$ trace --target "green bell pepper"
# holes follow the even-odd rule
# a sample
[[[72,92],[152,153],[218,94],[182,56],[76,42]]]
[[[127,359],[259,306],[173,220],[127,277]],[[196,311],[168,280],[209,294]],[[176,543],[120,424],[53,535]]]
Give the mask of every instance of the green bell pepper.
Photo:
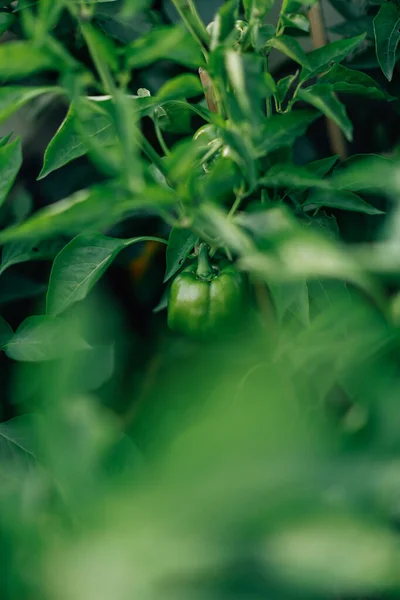
[[[207,245],[202,245],[200,251],[197,264],[190,265],[181,272],[172,283],[168,305],[168,324],[171,329],[189,336],[201,338],[210,338],[225,334],[233,330],[241,321],[245,304],[246,290],[246,285],[243,274],[237,271],[232,263],[226,262],[219,266],[209,264]]]

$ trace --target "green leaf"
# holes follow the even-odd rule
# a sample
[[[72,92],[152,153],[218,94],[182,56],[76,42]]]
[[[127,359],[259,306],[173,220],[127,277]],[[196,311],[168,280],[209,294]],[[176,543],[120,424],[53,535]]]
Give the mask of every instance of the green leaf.
[[[304,14],[298,13],[288,13],[282,15],[282,23],[287,27],[295,28],[308,33],[310,29],[310,23],[308,19]]]
[[[263,139],[256,151],[261,155],[273,151],[281,147],[292,145],[296,138],[304,134],[308,127],[314,120],[320,116],[318,112],[303,110],[299,110],[280,115],[275,115],[270,118],[262,131]]]
[[[335,122],[342,130],[348,140],[351,141],[353,133],[353,127],[352,123],[348,117],[344,105],[337,99],[332,90],[332,87],[328,85],[317,84],[306,89],[300,89],[297,95],[298,99],[305,101],[321,111],[326,116]]]
[[[185,98],[185,99],[202,94],[204,92],[199,78],[192,74],[181,74],[166,82],[160,89],[156,97],[157,102],[165,102]]]
[[[281,52],[299,64],[307,70],[312,70],[311,64],[309,62],[308,57],[303,50],[297,40],[289,36],[285,35],[281,35],[270,40],[267,45],[268,46],[272,47]]]
[[[51,240],[42,242],[38,241],[16,242],[12,242],[4,246],[2,252],[0,266],[0,275],[7,269],[13,265],[33,260],[43,260],[52,259],[62,247],[63,243],[60,239]]]
[[[307,169],[313,173],[321,177],[325,176],[334,166],[338,160],[338,155],[333,156],[322,159],[317,160],[307,164]]]
[[[42,47],[36,46],[33,42],[23,41],[11,41],[0,45],[0,79],[10,79],[17,78],[21,79],[39,71],[46,70],[56,70],[59,66],[59,62],[49,50]]]
[[[174,26],[164,26],[155,28],[130,44],[125,48],[127,67],[134,69],[142,68],[160,60],[170,60],[184,65],[188,67],[197,68],[204,65],[204,58],[198,45],[193,39],[189,32],[181,25]]]
[[[151,240],[166,243],[158,238],[146,236],[129,239],[110,238],[100,234],[83,234],[76,237],[62,249],[55,259],[52,268],[47,296],[47,314],[58,315],[73,304],[84,299],[96,283],[101,277],[121,250],[133,244]]]
[[[62,233],[67,234],[78,234],[84,226],[89,232],[100,231],[118,222],[125,216],[136,210],[151,207],[157,210],[157,208],[173,205],[176,201],[175,193],[166,187],[148,186],[142,190],[142,193],[133,199],[117,182],[114,183],[103,183],[86,190],[82,190],[37,212],[21,224],[10,227],[0,232],[0,245],[11,241],[31,239],[45,239]]]
[[[14,360],[26,362],[33,362],[55,360],[75,352],[89,349],[90,347],[71,324],[69,320],[44,316],[33,316],[27,318],[19,327],[11,339],[5,346],[5,351],[8,357]]]
[[[237,0],[229,0],[224,3],[218,11],[214,19],[212,26],[210,45],[211,51],[231,37],[234,32],[236,20],[238,19],[238,4]]]
[[[12,13],[2,12],[0,14],[0,37],[11,26],[15,20],[15,16]]]
[[[270,89],[267,81],[262,77],[263,67],[263,62],[261,57],[253,55],[242,55],[232,50],[228,50],[225,54],[225,64],[227,73],[234,95],[231,99],[232,107],[236,107],[236,117],[242,121],[250,121],[254,123],[264,122],[265,118],[261,110],[263,99],[270,95]]]
[[[9,118],[9,117],[26,104],[37,97],[46,94],[58,94],[62,93],[62,89],[55,86],[28,87],[24,86],[6,86],[0,89],[0,124]]]
[[[374,29],[377,58],[382,71],[388,80],[392,80],[393,73],[396,60],[396,51],[400,38],[400,7],[391,2],[384,2],[374,20]]]
[[[299,281],[295,282],[287,282],[281,283],[275,282],[268,285],[272,295],[277,313],[278,320],[281,324],[288,313],[297,317],[302,324],[306,326],[310,324],[308,287],[306,281]]]
[[[168,281],[183,265],[187,257],[193,248],[198,237],[189,230],[178,227],[173,227],[170,233],[166,254],[166,270],[164,280],[164,282]]]
[[[338,189],[344,189],[350,191],[385,191],[394,193],[398,193],[399,188],[398,181],[398,167],[395,161],[389,158],[372,154],[365,154],[361,155],[354,155],[336,167],[333,173],[331,180],[332,184]]]
[[[259,180],[259,185],[285,187],[299,189],[306,189],[312,187],[317,187],[328,188],[330,184],[327,180],[322,179],[306,167],[299,167],[292,165],[285,164],[283,165],[279,164],[271,167],[265,176]]]
[[[320,48],[314,50],[307,55],[310,66],[310,70],[304,69],[302,73],[302,79],[308,78],[315,74],[325,71],[331,64],[340,62],[358,47],[365,38],[365,34],[351,38],[332,42]]]
[[[351,192],[344,191],[320,190],[316,190],[311,192],[303,206],[303,210],[313,210],[319,207],[331,207],[349,211],[358,212],[371,215],[381,215],[385,213],[369,204],[357,195]]]
[[[32,415],[28,415],[19,416],[0,424],[0,463],[3,476],[5,471],[9,471],[20,478],[20,470],[24,471],[30,469],[34,460],[36,459],[36,448],[34,431],[33,426]]]
[[[0,350],[6,344],[7,344],[13,335],[13,331],[10,325],[0,316]]]
[[[18,137],[17,139],[0,148],[0,206],[4,203],[20,169],[22,162],[21,140]]]
[[[45,152],[43,167],[37,179],[41,179],[75,159],[87,154],[87,146],[82,139],[76,129],[75,120],[77,116],[75,105],[72,103],[65,118],[58,130],[50,142]],[[86,122],[87,136],[96,137],[97,141],[105,147],[113,147],[117,142],[117,135],[114,126],[110,117],[106,111],[102,110],[98,103],[94,101],[87,104],[92,108],[92,112]]]
[[[320,77],[319,82],[322,84],[329,84],[334,92],[353,94],[379,100],[384,99],[393,99],[395,98],[386,92],[375,82],[373,78],[362,72],[350,69],[341,65],[336,64],[326,73]]]

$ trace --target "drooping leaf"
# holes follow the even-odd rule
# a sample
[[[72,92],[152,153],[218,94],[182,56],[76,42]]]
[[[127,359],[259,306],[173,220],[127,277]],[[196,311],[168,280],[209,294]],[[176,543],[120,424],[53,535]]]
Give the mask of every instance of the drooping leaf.
[[[22,162],[21,141],[19,137],[17,139],[0,148],[0,206],[4,203],[20,169]]]
[[[392,79],[396,57],[396,51],[400,38],[400,7],[393,2],[384,2],[374,20],[374,29],[376,49],[376,55],[382,71],[389,81]]]
[[[76,302],[83,300],[111,264],[121,250],[133,244],[151,240],[164,242],[163,240],[147,236],[128,239],[111,238],[100,234],[83,234],[76,237],[62,249],[55,259],[52,268],[47,296],[47,314],[58,315]]]
[[[351,192],[339,190],[335,191],[329,190],[316,190],[311,192],[303,206],[303,210],[313,210],[319,207],[332,207],[344,210],[358,212],[371,215],[380,215],[384,214],[382,211],[369,204],[357,195]]]
[[[171,60],[192,68],[198,68],[204,65],[204,58],[198,45],[186,29],[180,25],[174,26],[164,26],[155,28],[130,44],[126,48],[126,59],[128,67],[136,69],[145,67],[157,61],[165,59]]]
[[[303,79],[311,77],[314,74],[321,73],[334,63],[340,62],[358,47],[365,38],[365,34],[351,38],[332,42],[320,48],[314,50],[307,55],[308,60],[310,65],[310,69],[303,69],[302,76]]]
[[[299,167],[288,164],[282,165],[278,164],[270,168],[265,176],[258,181],[260,185],[270,186],[285,187],[297,189],[305,189],[313,187],[329,188],[329,182],[320,178],[318,174],[305,167]]]
[[[280,79],[277,84],[276,94],[276,98],[279,104],[282,104],[290,88],[297,77],[298,72],[292,75],[289,75]]]
[[[280,35],[280,36],[272,38],[267,45],[274,48],[278,50],[299,64],[307,70],[312,70],[312,66],[309,62],[308,57],[295,38],[291,37],[287,35]]]
[[[33,260],[43,260],[52,259],[62,247],[63,242],[60,238],[51,240],[47,240],[43,242],[30,241],[24,242],[14,242],[4,245],[1,256],[0,267],[0,276],[7,269],[13,265]]]
[[[72,324],[70,320],[45,316],[30,316],[19,327],[13,336],[4,348],[8,357],[16,361],[33,362],[55,360],[74,352],[90,349],[88,344],[81,336]]]
[[[353,125],[347,115],[345,107],[337,98],[334,94],[330,85],[317,84],[306,89],[300,89],[298,93],[298,98],[310,104],[321,111],[326,116],[337,124],[342,130],[348,140],[351,141],[353,133]]]
[[[174,192],[167,187],[153,186],[148,186],[142,190],[141,194],[134,198],[116,183],[98,184],[92,188],[80,191],[60,201],[40,210],[22,223],[8,228],[0,232],[0,245],[11,241],[33,239],[46,239],[61,234],[78,234],[84,226],[88,231],[100,231],[118,222],[125,216],[136,210],[144,207],[156,209],[161,206],[169,206],[174,204],[176,200]]]
[[[319,113],[315,111],[301,110],[296,111],[280,115],[275,115],[270,118],[262,131],[263,140],[257,149],[260,154],[271,152],[283,146],[290,146],[294,142],[296,138],[304,134],[308,127],[315,119],[319,117]]]
[[[177,227],[173,227],[170,233],[166,254],[166,270],[164,280],[164,282],[168,281],[181,267],[189,254],[193,248],[197,238],[198,237],[189,230]]]
[[[373,99],[381,100],[382,99],[395,99],[391,95],[386,92],[377,84],[373,78],[362,72],[350,69],[341,65],[336,64],[326,73],[318,81],[322,84],[329,84],[334,92],[338,92],[364,96]]]

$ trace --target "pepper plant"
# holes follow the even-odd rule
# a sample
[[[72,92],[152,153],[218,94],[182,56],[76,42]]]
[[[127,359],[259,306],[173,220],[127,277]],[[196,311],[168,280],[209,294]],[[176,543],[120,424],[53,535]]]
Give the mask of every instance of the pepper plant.
[[[176,598],[196,593],[205,596],[355,597],[398,594],[398,430],[399,272],[399,161],[396,143],[379,154],[353,152],[358,137],[347,111],[348,98],[397,114],[396,72],[400,6],[394,1],[331,1],[344,20],[330,33],[315,0],[231,0],[219,3],[211,23],[203,22],[201,1],[173,0],[171,6],[154,6],[145,0],[21,0],[0,4],[0,122],[6,131],[0,142],[0,347],[7,371],[7,415],[15,417],[0,424],[0,474],[5,483],[0,499],[0,547],[5,557],[5,576],[0,578],[1,598],[63,599],[154,598],[161,592]],[[150,273],[158,295],[149,308],[156,347],[141,379],[131,364],[129,330],[115,304],[96,300],[104,279],[128,257],[142,260],[151,247],[165,254],[165,275]],[[27,149],[11,129],[10,120],[21,109],[38,113],[38,138],[45,139],[52,106],[65,111],[41,157],[33,202],[23,184]],[[34,270],[39,260],[49,266],[45,283],[36,281],[24,267]],[[359,237],[348,241],[341,225],[350,217]],[[101,343],[99,330],[120,331],[108,346]],[[21,298],[29,300],[16,317],[12,310]]]

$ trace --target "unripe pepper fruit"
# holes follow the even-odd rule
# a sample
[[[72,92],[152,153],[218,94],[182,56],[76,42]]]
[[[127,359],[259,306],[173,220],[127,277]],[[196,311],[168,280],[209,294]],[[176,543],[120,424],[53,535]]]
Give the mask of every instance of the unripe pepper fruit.
[[[209,264],[207,245],[201,245],[197,266],[193,264],[186,268],[176,277],[171,286],[168,308],[168,324],[171,329],[186,335],[203,339],[214,338],[232,331],[240,324],[244,313],[247,289],[243,274],[237,271],[229,261],[217,266]]]

